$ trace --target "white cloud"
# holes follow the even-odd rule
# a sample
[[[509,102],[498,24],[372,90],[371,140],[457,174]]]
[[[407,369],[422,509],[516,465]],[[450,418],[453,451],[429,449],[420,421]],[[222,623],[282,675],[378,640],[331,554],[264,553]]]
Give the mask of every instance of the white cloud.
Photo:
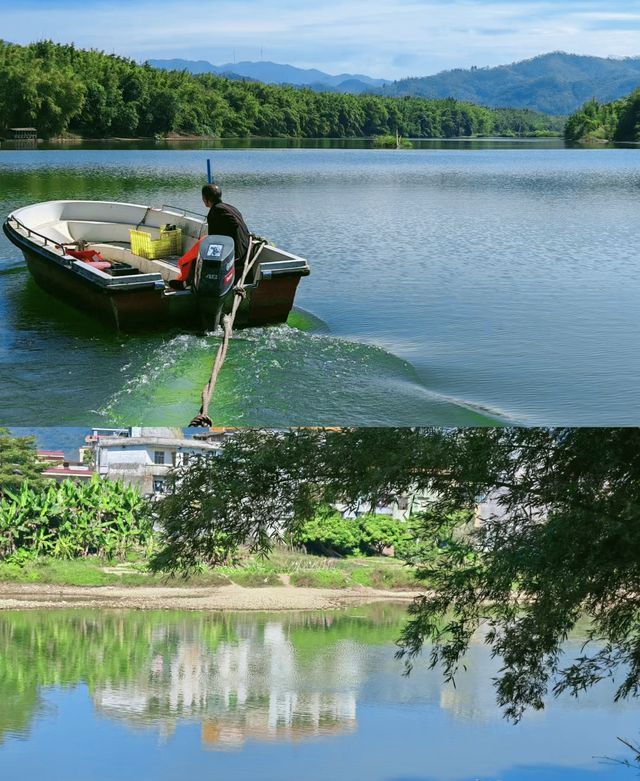
[[[640,0],[619,4],[606,0],[531,0],[508,2],[497,0],[377,0],[323,1],[298,0],[218,0],[214,3],[201,0],[162,0],[124,3],[120,0],[80,3],[67,0],[39,4],[37,12],[0,0],[2,24],[0,37],[22,43],[47,37],[60,41],[74,41],[78,46],[100,48],[137,59],[179,57],[222,63],[234,59],[258,59],[262,48],[265,58],[304,67],[317,67],[332,73],[349,71],[389,77],[428,74],[448,67],[497,64],[530,57],[552,49],[604,56],[640,54],[637,25],[640,20]],[[597,28],[607,24],[606,34]]]

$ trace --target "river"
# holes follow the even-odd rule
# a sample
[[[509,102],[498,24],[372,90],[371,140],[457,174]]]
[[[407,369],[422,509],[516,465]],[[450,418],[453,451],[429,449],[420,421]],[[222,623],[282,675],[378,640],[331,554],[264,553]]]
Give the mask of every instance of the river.
[[[640,290],[637,235],[640,206],[640,149],[568,149],[560,142],[426,142],[409,151],[347,148],[206,148],[206,143],[154,149],[130,143],[119,148],[0,149],[0,215],[27,203],[62,198],[96,198],[201,209],[199,191],[209,158],[227,199],[241,209],[252,230],[309,259],[313,275],[301,281],[296,304],[311,316],[293,318],[292,325],[241,332],[232,345],[213,408],[215,423],[231,425],[463,425],[505,423],[532,425],[636,425],[640,364],[638,313]],[[87,425],[100,423],[186,425],[196,411],[219,336],[190,334],[114,334],[39,290],[29,276],[19,251],[0,237],[0,419],[6,425]]]
[[[550,701],[544,711],[528,714],[517,726],[505,721],[497,708],[490,679],[498,669],[482,641],[473,642],[455,689],[419,662],[408,679],[394,658],[395,642],[405,618],[402,606],[383,604],[340,611],[271,614],[114,611],[12,611],[0,615],[0,773],[4,781],[109,781],[115,777],[125,781],[181,781],[186,778],[280,781],[472,781],[614,781],[632,778],[633,772],[603,758],[632,758],[616,737],[637,738],[638,703],[612,703],[613,688],[603,684],[576,700],[566,696]],[[567,652],[580,653],[580,637],[568,640]]]

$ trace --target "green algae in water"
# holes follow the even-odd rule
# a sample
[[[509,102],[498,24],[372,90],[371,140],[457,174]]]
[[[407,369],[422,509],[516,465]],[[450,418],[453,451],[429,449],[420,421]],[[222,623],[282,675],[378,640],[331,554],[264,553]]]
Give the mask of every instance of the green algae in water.
[[[209,413],[216,425],[238,426],[351,425],[386,425],[390,419],[398,421],[398,425],[425,425],[439,422],[446,416],[452,425],[486,425],[498,421],[496,416],[459,405],[429,392],[421,383],[411,364],[377,347],[282,325],[238,331],[230,342],[226,361],[220,374]],[[143,366],[133,371],[132,377],[100,412],[105,418],[116,424],[177,425],[186,426],[198,411],[202,389],[208,380],[221,337],[215,334],[206,336],[184,335],[173,337],[156,350]]]
[[[290,313],[286,323],[289,327],[304,331],[318,333],[329,333],[330,329],[326,323],[311,313],[302,309],[294,308]]]

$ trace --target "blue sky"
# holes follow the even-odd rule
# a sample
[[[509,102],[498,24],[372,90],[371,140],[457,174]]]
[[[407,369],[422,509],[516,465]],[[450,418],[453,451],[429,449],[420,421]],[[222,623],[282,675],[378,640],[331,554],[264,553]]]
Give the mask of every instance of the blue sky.
[[[446,68],[502,64],[556,50],[603,56],[640,56],[640,0],[401,0],[108,0],[0,0],[0,38],[19,44],[45,38],[103,50],[136,59],[161,58],[204,59],[214,63],[262,59],[320,69],[330,73],[355,72],[387,78],[430,74]]]

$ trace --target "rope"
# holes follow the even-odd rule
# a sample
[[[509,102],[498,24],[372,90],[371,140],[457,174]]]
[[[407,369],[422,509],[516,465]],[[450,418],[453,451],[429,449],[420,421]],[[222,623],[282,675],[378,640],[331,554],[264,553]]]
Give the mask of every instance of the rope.
[[[217,350],[210,377],[201,394],[201,405],[199,413],[191,420],[189,427],[212,427],[212,421],[209,415],[209,406],[214,392],[217,379],[225,359],[237,311],[242,301],[246,296],[244,284],[249,273],[255,264],[260,254],[267,243],[264,239],[250,236],[245,262],[245,267],[241,276],[240,280],[234,288],[234,299],[231,311],[222,318],[223,338]]]
[[[154,207],[147,207],[147,208],[144,215],[142,219],[136,226],[136,230],[138,230],[141,226],[146,224],[146,219],[149,213],[152,209]]]

